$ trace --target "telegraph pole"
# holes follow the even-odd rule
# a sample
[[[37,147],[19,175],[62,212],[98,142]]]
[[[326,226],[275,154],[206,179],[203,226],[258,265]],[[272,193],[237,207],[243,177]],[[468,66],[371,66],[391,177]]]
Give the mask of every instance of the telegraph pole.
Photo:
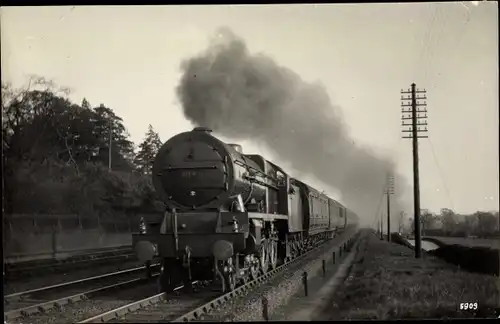
[[[390,173],[388,176],[388,182],[386,191],[387,199],[387,234],[388,232],[387,241],[389,242],[391,241],[390,234],[390,195],[393,194],[394,194],[394,178]]]
[[[405,215],[404,211],[401,211],[400,214],[399,225],[398,229],[399,227],[399,232],[401,233],[403,228],[402,223],[402,221]]]
[[[380,239],[383,240],[384,238],[384,215],[382,214],[380,214]]]
[[[108,166],[109,170],[111,170],[112,154],[111,155],[112,141],[112,121],[110,117],[109,122],[109,142],[108,147],[109,145],[108,154],[109,154],[108,159]]]
[[[426,138],[429,136],[419,136],[418,134],[422,132],[427,132],[427,110],[418,110],[419,107],[427,107],[426,103],[421,103],[417,100],[427,100],[425,90],[417,90],[415,83],[412,83],[411,90],[405,91],[401,90],[402,124],[404,133],[411,133],[407,136],[402,137],[406,139],[412,139],[413,153],[413,171],[414,193],[414,221],[415,243],[415,258],[421,258],[421,243],[420,220],[420,200],[418,150],[418,138]],[[411,123],[405,123],[405,120],[411,120]],[[418,126],[425,126],[425,129],[422,129]],[[418,97],[419,94],[423,94],[423,96]],[[425,113],[425,116],[418,115]],[[404,129],[404,127],[409,127],[408,129]],[[425,122],[421,122],[421,120],[425,120]]]

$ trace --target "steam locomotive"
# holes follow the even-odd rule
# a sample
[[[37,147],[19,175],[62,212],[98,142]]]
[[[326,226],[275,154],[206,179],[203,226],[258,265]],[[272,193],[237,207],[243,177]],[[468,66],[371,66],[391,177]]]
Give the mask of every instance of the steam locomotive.
[[[354,212],[299,180],[290,177],[282,168],[258,155],[243,154],[241,145],[225,143],[213,136],[210,129],[198,127],[190,131],[178,134],[163,144],[154,160],[152,178],[155,189],[166,205],[165,213],[154,218],[141,221],[141,232],[133,234],[133,245],[139,259],[149,265],[153,259],[161,259],[162,271],[159,278],[159,284],[162,291],[171,291],[183,282],[185,287],[195,280],[208,280],[220,282],[223,291],[231,291],[239,284],[257,277],[298,256],[314,246],[332,238],[349,224],[356,224],[358,219]]]

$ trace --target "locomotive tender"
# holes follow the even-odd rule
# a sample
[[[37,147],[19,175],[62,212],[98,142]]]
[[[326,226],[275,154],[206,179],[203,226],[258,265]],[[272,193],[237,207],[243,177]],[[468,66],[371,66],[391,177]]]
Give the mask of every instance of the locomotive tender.
[[[260,274],[275,268],[280,264],[296,257],[311,247],[331,238],[348,225],[357,223],[357,216],[339,203],[297,179],[292,178],[278,166],[258,155],[243,154],[241,146],[234,144],[226,144],[210,134],[211,130],[200,126],[191,131],[178,134],[166,142],[158,152],[153,165],[153,185],[166,206],[166,212],[155,219],[141,220],[141,232],[133,234],[133,245],[140,260],[148,264],[155,258],[161,258],[162,268],[159,281],[162,291],[170,291],[182,282],[188,287],[193,280],[221,280],[223,292],[233,290],[238,283],[257,278]]]

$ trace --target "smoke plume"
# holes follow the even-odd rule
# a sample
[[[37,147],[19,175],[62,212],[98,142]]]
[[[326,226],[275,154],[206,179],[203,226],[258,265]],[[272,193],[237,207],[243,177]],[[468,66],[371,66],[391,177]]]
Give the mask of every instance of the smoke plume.
[[[309,84],[288,68],[280,66],[270,58],[261,54],[251,54],[243,40],[225,28],[217,31],[208,48],[199,55],[186,60],[181,65],[183,75],[177,90],[186,117],[195,124],[211,128],[215,132],[235,140],[250,140],[263,144],[284,161],[300,172],[312,174],[323,182],[336,188],[342,193],[343,203],[358,214],[366,225],[371,225],[381,200],[388,173],[394,171],[394,166],[389,159],[378,157],[368,148],[354,144],[348,133],[347,125],[343,122],[340,109],[332,104],[326,90],[319,84]],[[397,211],[401,201],[395,194],[392,206]],[[402,194],[401,187],[396,193]]]

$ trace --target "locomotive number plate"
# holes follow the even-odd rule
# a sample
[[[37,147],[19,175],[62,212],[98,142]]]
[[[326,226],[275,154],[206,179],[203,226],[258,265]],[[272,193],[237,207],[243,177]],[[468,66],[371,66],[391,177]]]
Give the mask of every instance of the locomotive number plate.
[[[182,171],[181,176],[184,178],[193,178],[197,176],[197,171]]]

